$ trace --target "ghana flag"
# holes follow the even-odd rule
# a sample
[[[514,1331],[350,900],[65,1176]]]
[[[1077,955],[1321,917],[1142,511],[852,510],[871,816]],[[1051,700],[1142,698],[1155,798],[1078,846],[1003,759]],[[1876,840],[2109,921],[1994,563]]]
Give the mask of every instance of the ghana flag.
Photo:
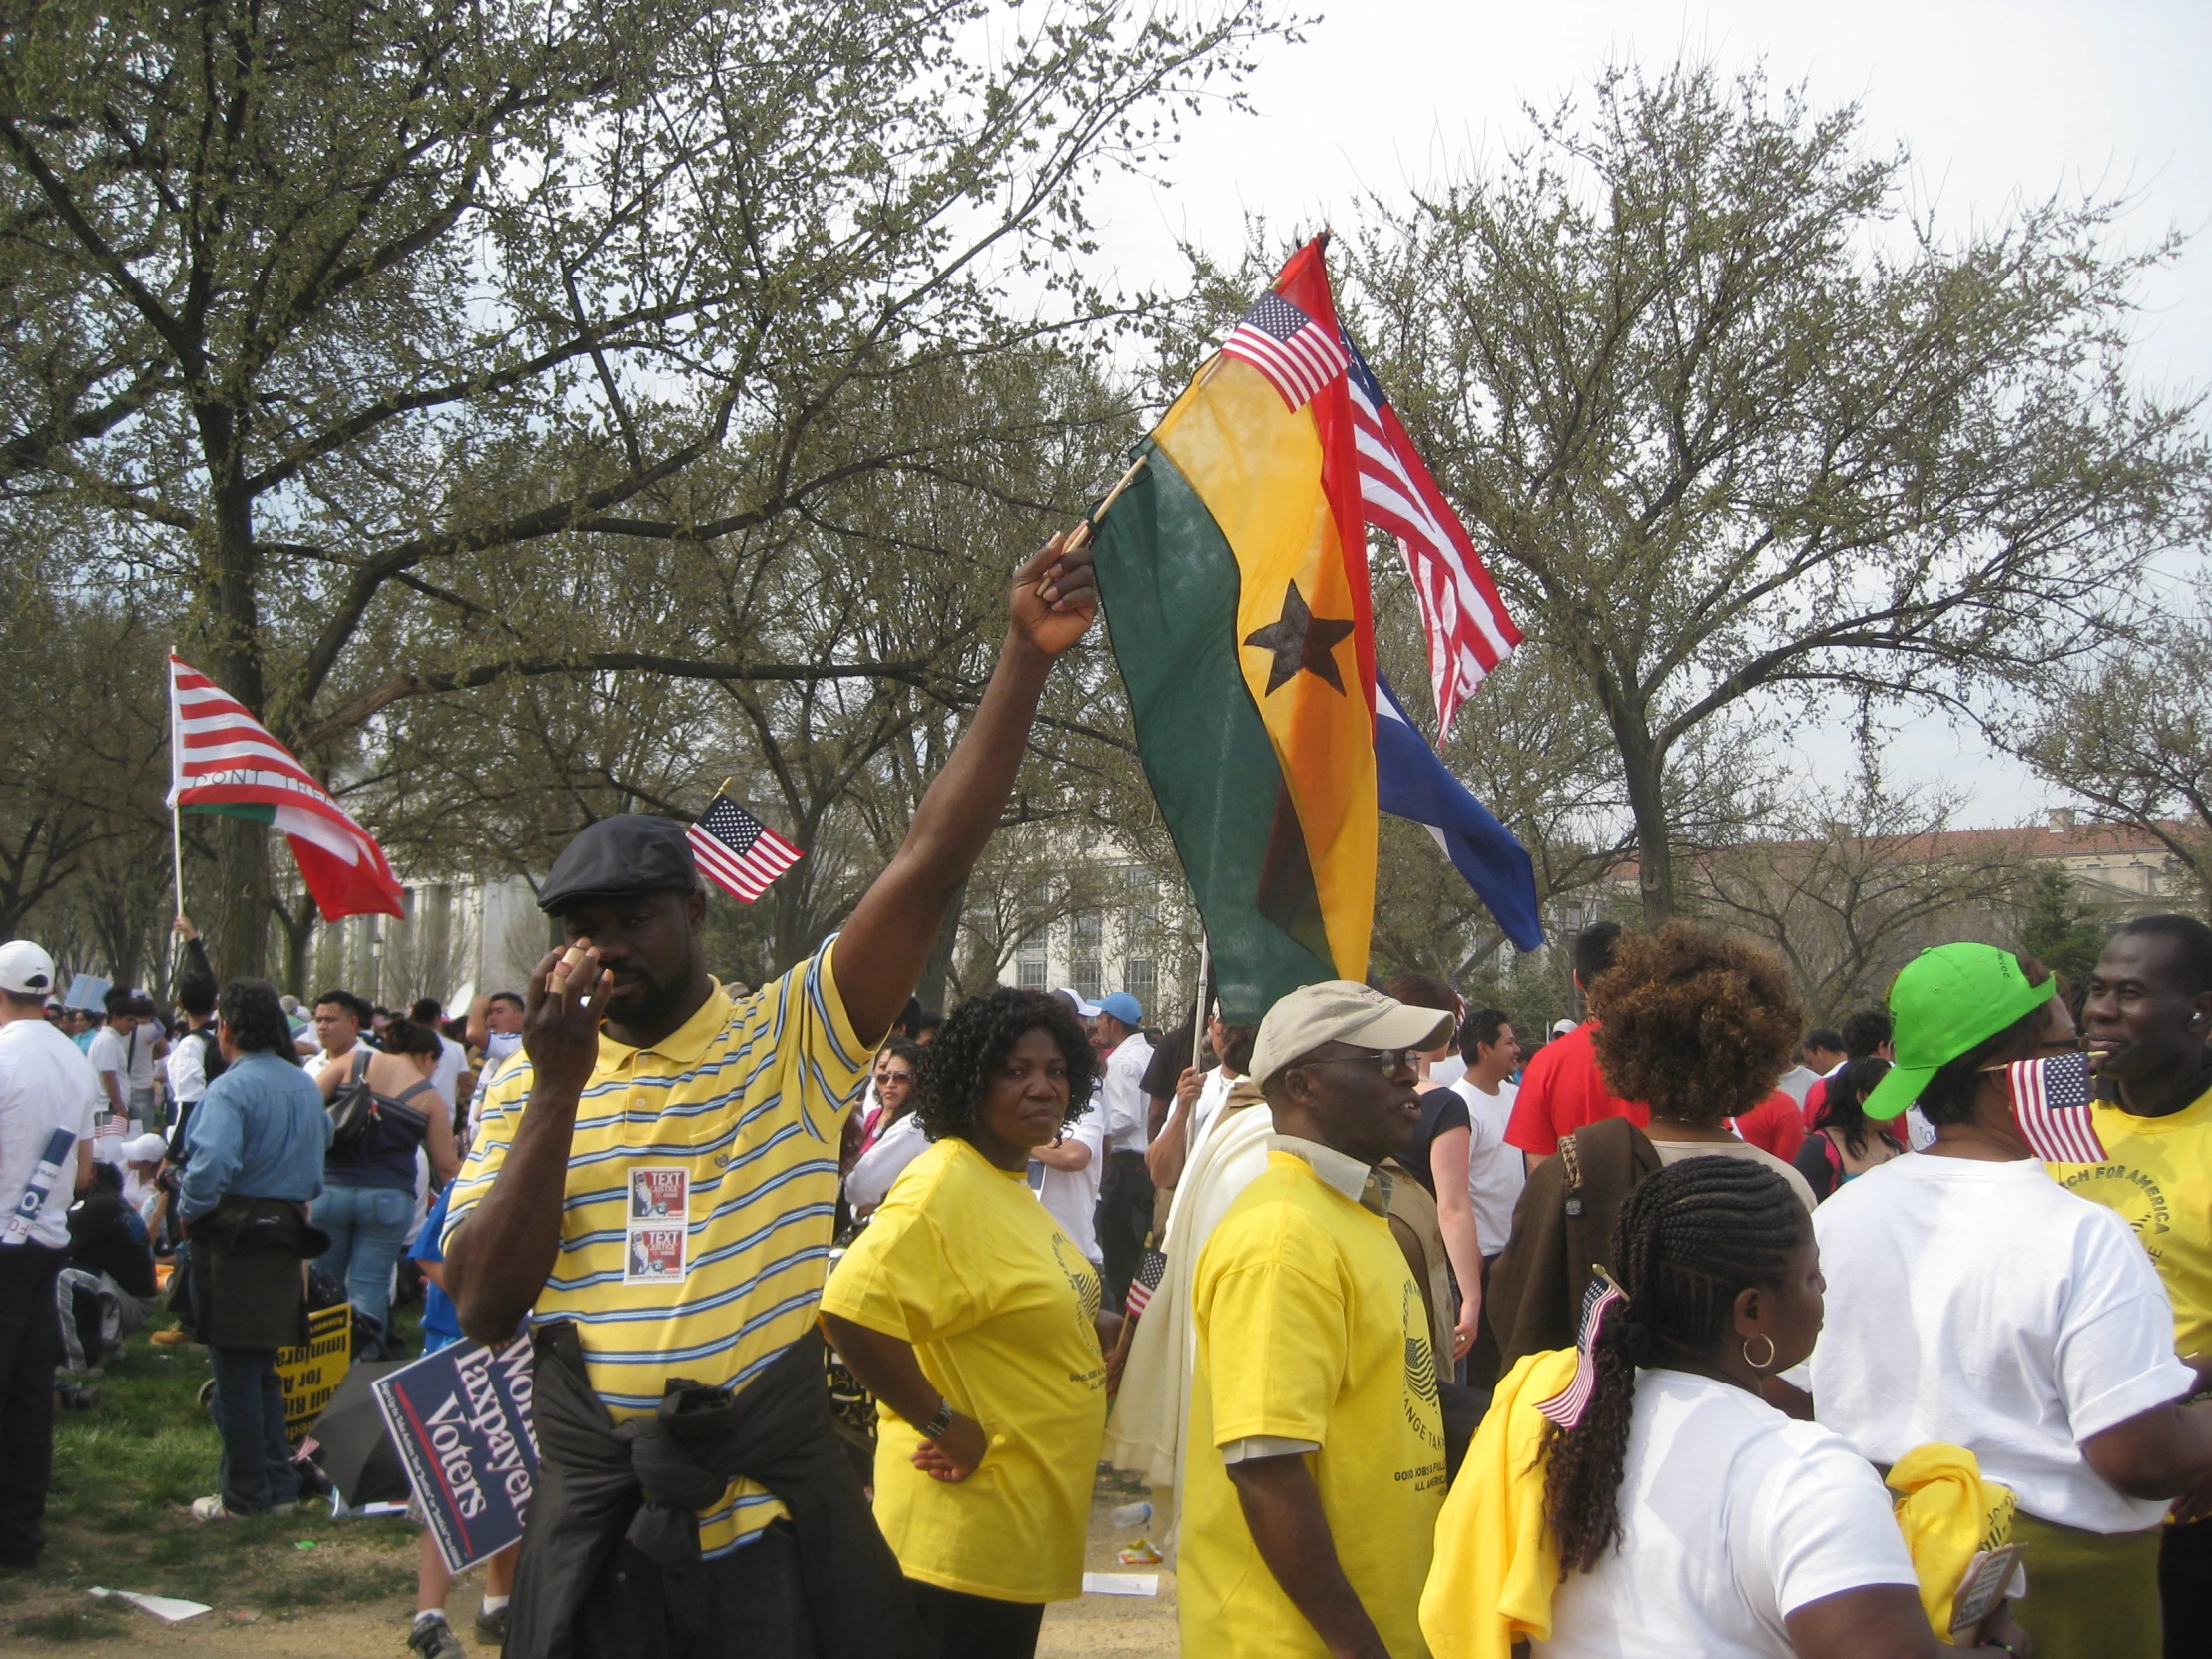
[[[1341,336],[1318,238],[1300,250],[1139,450],[1146,462],[1096,525],[1096,569],[1113,649],[1130,696],[1141,757],[1206,927],[1227,1019],[1248,1024],[1298,984],[1367,975],[1376,872],[1375,661],[1357,451]]]

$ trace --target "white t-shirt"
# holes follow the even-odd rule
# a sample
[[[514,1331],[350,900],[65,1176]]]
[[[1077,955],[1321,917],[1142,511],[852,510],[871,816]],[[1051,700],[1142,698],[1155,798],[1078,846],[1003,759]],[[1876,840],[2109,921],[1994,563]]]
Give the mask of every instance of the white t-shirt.
[[[1108,1142],[1110,1150],[1143,1152],[1149,1147],[1151,1102],[1140,1085],[1153,1051],[1142,1031],[1130,1033],[1115,1049],[1104,1067],[1104,1095]]]
[[[449,1108],[449,1118],[457,1102],[458,1077],[467,1066],[467,1049],[439,1032],[440,1052],[439,1059],[429,1078],[433,1088]]]
[[[1589,1573],[1572,1573],[1553,1595],[1553,1639],[1531,1644],[1533,1655],[1695,1657],[1702,1659],[1793,1659],[1786,1615],[1827,1596],[1872,1585],[1915,1585],[1915,1571],[1882,1480],[1842,1437],[1815,1424],[1795,1422],[1740,1387],[1688,1373],[1659,1369],[1640,1372],[1618,1505],[1624,1540]]]
[[[1942,1440],[1974,1451],[1984,1477],[2012,1487],[2022,1510],[2048,1522],[2109,1535],[2158,1525],[2168,1502],[2128,1498],[2088,1468],[2077,1443],[2190,1391],[2194,1376],[2173,1353],[2173,1313],[2162,1283],[2125,1220],[2059,1187],[2035,1160],[1994,1163],[1921,1154],[1890,1160],[1840,1188],[1813,1215],[1827,1287],[1825,1324],[1815,1353],[1791,1380],[1813,1392],[1817,1416],[1877,1464],[1891,1464],[1915,1445]]]
[[[1481,1252],[1487,1258],[1505,1249],[1511,1237],[1513,1214],[1527,1177],[1522,1150],[1505,1142],[1504,1135],[1517,1094],[1517,1084],[1503,1080],[1496,1095],[1486,1094],[1467,1076],[1449,1085],[1467,1104],[1469,1119],[1468,1184]]]
[[[130,1048],[123,1033],[118,1032],[112,1025],[103,1024],[95,1033],[84,1055],[97,1073],[115,1073],[126,1104],[133,1084],[131,1079]],[[106,1099],[106,1089],[102,1085],[102,1096]]]
[[[858,1159],[844,1181],[847,1203],[856,1211],[880,1204],[901,1172],[931,1144],[923,1133],[916,1113],[909,1112],[880,1134],[873,1145]]]
[[[175,1041],[165,1062],[165,1069],[172,1097],[180,1103],[196,1102],[205,1094],[207,1083],[205,1072],[208,1044],[195,1032],[183,1032]]]
[[[0,1024],[0,1221],[13,1213],[57,1129],[68,1129],[79,1141],[91,1138],[95,1111],[106,1107],[106,1096],[86,1055],[41,1017]],[[74,1141],[51,1185],[27,1241],[57,1249],[69,1243],[66,1216],[75,1195],[77,1161]]]
[[[1812,1084],[1821,1080],[1821,1075],[1800,1062],[1782,1075],[1777,1081],[1776,1088],[1789,1096],[1802,1108]]]
[[[1080,1143],[1090,1148],[1090,1160],[1082,1170],[1066,1171],[1032,1161],[1029,1174],[1040,1202],[1095,1266],[1103,1261],[1095,1235],[1095,1214],[1104,1168],[1105,1117],[1101,1096],[1095,1089],[1089,1106],[1065,1134],[1066,1143]]]
[[[1193,1155],[1235,1081],[1228,1073],[1225,1065],[1217,1065],[1205,1074],[1199,1095],[1193,1104],[1186,1142],[1186,1158]]]

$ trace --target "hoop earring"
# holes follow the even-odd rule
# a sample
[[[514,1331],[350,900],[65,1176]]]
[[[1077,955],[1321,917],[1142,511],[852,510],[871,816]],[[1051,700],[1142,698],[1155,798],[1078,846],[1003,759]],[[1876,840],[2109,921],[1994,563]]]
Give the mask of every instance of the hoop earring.
[[[1764,1374],[1767,1368],[1773,1364],[1776,1354],[1776,1348],[1771,1335],[1760,1333],[1761,1338],[1767,1345],[1765,1357],[1761,1360],[1754,1360],[1749,1353],[1749,1342],[1748,1338],[1740,1345],[1744,1361],[1757,1373]]]

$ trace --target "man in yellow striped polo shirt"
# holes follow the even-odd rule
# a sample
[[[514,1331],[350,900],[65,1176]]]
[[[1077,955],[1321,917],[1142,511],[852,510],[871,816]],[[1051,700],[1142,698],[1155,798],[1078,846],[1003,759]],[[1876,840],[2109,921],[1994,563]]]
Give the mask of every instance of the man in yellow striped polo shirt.
[[[831,1237],[840,1126],[876,1046],[915,988],[944,916],[1006,806],[1050,663],[1082,636],[1096,608],[1089,553],[1057,538],[1016,572],[1008,637],[974,720],[918,809],[903,844],[834,939],[755,995],[734,998],[708,975],[701,939],[706,896],[674,821],[630,815],[589,826],[557,859],[539,898],[581,956],[547,955],[530,983],[523,1050],[486,1097],[480,1134],[454,1187],[445,1234],[446,1281],[470,1338],[501,1343],[529,1318],[537,1347],[536,1416],[542,1468],[519,1566],[508,1639],[518,1654],[897,1659],[915,1638],[901,1583],[829,1424],[816,1315]]]

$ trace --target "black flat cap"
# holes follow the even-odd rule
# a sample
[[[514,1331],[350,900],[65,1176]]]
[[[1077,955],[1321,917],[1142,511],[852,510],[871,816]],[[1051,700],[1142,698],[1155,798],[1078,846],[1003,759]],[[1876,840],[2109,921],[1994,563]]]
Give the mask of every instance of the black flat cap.
[[[683,825],[671,819],[627,813],[600,820],[578,833],[557,858],[538,897],[539,907],[548,914],[558,913],[565,903],[580,897],[675,889],[689,890],[700,883]]]

